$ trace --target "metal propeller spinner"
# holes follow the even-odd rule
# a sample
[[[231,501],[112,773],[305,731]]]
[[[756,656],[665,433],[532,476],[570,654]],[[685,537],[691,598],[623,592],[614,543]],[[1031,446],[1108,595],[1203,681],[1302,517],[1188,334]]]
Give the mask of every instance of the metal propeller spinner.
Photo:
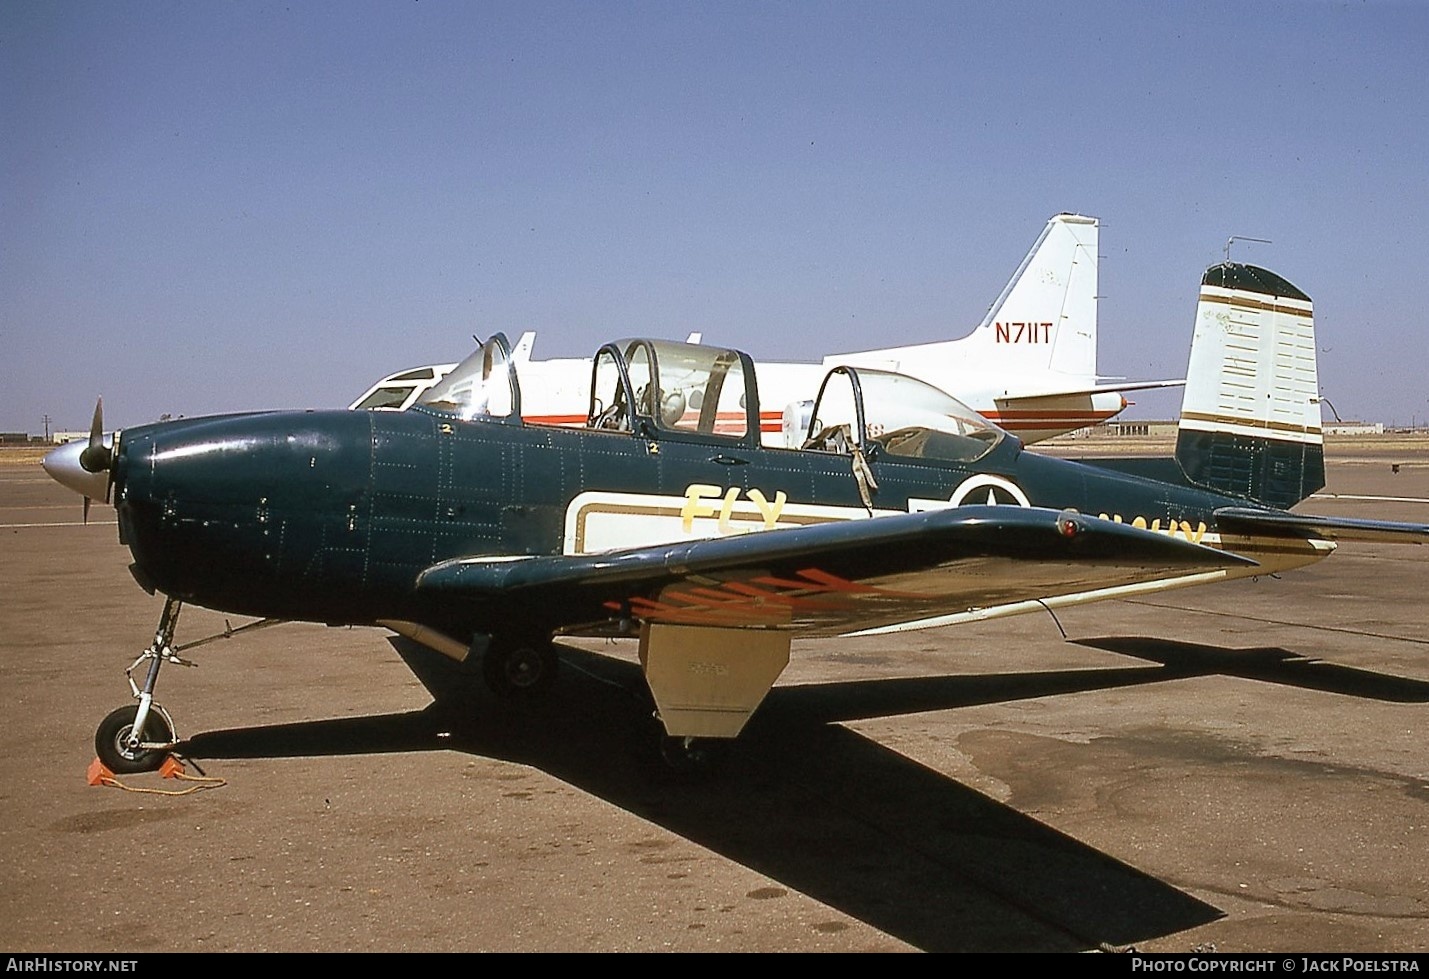
[[[43,467],[52,478],[84,496],[84,519],[87,524],[91,500],[98,499],[108,502],[112,486],[114,450],[117,434],[106,441],[103,429],[102,398],[96,405],[90,434],[87,443],[74,442],[61,445],[49,452],[42,461]]]

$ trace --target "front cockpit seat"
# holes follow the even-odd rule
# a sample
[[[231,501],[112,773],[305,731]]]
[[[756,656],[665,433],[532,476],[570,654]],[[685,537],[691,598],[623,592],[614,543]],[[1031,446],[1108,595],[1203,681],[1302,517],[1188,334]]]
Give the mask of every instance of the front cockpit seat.
[[[806,450],[822,451],[838,454],[848,454],[851,450],[853,443],[850,426],[846,424],[824,426],[819,432],[805,441],[801,447]]]

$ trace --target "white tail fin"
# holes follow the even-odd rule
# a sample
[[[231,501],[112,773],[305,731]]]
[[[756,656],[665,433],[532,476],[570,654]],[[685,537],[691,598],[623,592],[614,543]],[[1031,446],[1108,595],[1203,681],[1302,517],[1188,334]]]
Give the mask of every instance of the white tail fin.
[[[1096,342],[1099,227],[1096,218],[1065,214],[1051,218],[1038,240],[969,341],[979,337],[1010,360],[1063,373],[1096,376]]]
[[[1306,294],[1275,273],[1254,266],[1226,263],[1212,267],[1203,275],[1179,429],[1176,458],[1187,478],[1195,484],[1284,509],[1298,502],[1324,486],[1324,466],[1312,302]]]
[[[1051,219],[981,323],[971,334],[955,340],[824,357],[824,364],[844,363],[906,370],[914,363],[925,369],[974,369],[983,375],[1012,377],[1053,372],[1081,377],[1095,384],[1099,224],[1096,218],[1064,213]]]
[[[527,331],[522,333],[511,354],[511,362],[518,364],[524,364],[529,361],[537,333],[533,331]]]

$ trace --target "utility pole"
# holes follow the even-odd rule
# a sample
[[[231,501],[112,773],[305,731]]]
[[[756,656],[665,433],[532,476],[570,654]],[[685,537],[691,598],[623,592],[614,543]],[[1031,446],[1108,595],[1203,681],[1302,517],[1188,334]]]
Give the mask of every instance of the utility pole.
[[[50,423],[51,419],[48,414],[43,414],[44,434],[44,439],[45,443],[50,443]]]

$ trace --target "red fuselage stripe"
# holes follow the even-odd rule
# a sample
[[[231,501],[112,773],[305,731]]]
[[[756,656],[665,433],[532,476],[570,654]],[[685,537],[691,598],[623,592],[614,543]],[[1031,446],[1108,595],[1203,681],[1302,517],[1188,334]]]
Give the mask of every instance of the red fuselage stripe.
[[[983,412],[985,417],[1009,431],[1021,431],[1065,427],[1069,429],[1097,424],[1117,415],[1118,411],[1042,411],[1031,409],[1010,409],[1002,411]],[[584,426],[587,422],[587,415],[554,414],[550,415],[525,415],[524,420],[531,423],[564,426]],[[760,427],[762,432],[779,432],[782,427],[782,412],[765,411],[760,413]]]

